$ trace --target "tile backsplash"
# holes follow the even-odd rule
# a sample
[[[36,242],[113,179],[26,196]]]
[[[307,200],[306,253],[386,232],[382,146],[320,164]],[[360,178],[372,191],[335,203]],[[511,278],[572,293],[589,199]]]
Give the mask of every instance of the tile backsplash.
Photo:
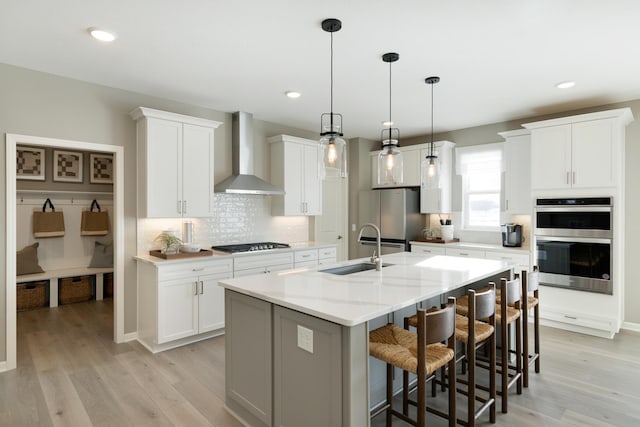
[[[266,241],[275,241],[287,243],[303,242],[309,240],[309,218],[304,216],[285,217],[271,216],[271,196],[225,194],[214,194],[214,209],[213,216],[209,218],[182,218],[138,219],[138,254],[146,254],[150,250],[160,247],[154,240],[163,230],[171,229],[178,230],[178,235],[182,237],[182,224],[186,221],[191,221],[193,225],[193,241],[205,246]]]

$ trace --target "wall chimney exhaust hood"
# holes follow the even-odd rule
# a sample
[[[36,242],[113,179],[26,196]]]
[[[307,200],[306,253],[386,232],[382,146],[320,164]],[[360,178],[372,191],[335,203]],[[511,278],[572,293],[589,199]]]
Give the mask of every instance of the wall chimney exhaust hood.
[[[254,152],[253,129],[253,118],[252,114],[245,112],[237,112],[232,114],[232,175],[214,187],[214,191],[220,193],[243,194],[272,195],[285,195],[284,190],[273,185],[259,178],[254,175]]]

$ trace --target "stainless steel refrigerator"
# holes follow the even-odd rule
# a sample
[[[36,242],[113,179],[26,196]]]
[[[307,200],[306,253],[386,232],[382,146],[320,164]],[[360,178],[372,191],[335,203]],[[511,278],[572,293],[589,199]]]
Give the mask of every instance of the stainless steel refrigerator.
[[[409,241],[414,240],[422,235],[424,220],[420,213],[419,194],[419,189],[403,188],[396,189],[384,189],[365,191],[359,191],[359,220],[357,226],[361,227],[364,223],[373,223],[381,229],[381,245],[382,255],[390,253],[406,251],[410,250]],[[376,233],[370,226],[363,231],[363,237],[358,246],[358,257],[370,257],[376,248]]]

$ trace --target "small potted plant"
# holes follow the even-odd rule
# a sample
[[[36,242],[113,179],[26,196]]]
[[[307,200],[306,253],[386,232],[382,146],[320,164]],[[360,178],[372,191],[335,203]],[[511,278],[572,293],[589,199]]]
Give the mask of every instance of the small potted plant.
[[[182,240],[172,233],[163,232],[156,237],[155,241],[160,242],[162,246],[161,249],[161,253],[166,254],[175,254],[179,252],[180,247],[182,243]]]

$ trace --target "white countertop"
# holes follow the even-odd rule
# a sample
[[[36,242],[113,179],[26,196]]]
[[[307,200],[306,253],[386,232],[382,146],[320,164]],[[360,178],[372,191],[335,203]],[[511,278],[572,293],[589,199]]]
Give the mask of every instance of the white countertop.
[[[311,249],[317,249],[336,246],[335,244],[323,243],[311,241],[303,242],[290,243],[290,248],[284,248],[265,250],[230,253],[212,250],[213,254],[210,256],[198,256],[167,260],[162,258],[149,255],[138,255],[134,257],[135,260],[149,263],[157,265],[162,265],[166,264],[200,262],[222,259],[232,257],[239,257],[255,255],[262,255],[287,252],[298,250]],[[203,249],[209,249],[208,247]]]
[[[510,265],[506,262],[494,260],[440,256],[404,252],[382,256],[384,263],[392,264],[379,272],[372,270],[346,275],[336,275],[310,269],[300,269],[221,280],[220,285],[231,290],[345,326],[354,326],[402,308],[486,278],[505,270]],[[333,266],[355,264],[369,259],[361,259],[340,263]]]
[[[467,242],[438,243],[415,241],[410,241],[410,245],[421,245],[438,247],[449,248],[454,248],[475,249],[504,252],[512,252],[526,254],[530,253],[530,248],[526,246],[518,247],[507,247],[497,244]]]

